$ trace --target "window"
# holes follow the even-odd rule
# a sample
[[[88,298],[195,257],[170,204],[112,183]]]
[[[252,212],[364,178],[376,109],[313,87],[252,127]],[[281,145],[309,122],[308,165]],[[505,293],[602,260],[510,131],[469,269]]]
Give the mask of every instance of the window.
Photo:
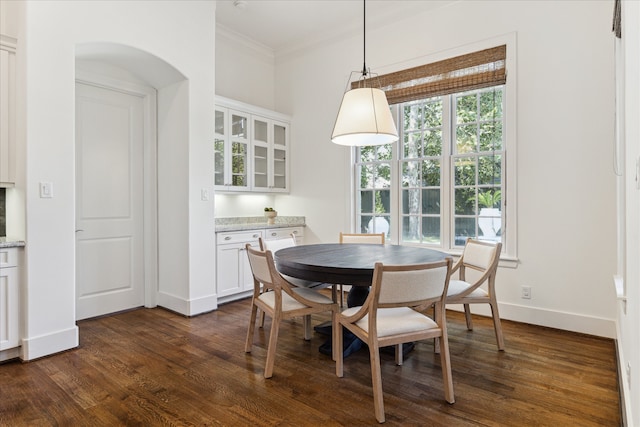
[[[516,211],[507,209],[508,192],[506,171],[508,136],[505,132],[505,107],[507,100],[506,75],[492,83],[456,91],[447,89],[433,96],[418,97],[414,90],[409,97],[396,96],[393,108],[400,138],[396,144],[355,148],[355,179],[356,228],[365,233],[385,232],[389,240],[402,244],[426,245],[454,251],[463,247],[467,237],[503,242],[503,255],[511,254],[506,238],[506,225]],[[502,56],[507,52],[503,45]],[[506,60],[502,57],[502,68]]]

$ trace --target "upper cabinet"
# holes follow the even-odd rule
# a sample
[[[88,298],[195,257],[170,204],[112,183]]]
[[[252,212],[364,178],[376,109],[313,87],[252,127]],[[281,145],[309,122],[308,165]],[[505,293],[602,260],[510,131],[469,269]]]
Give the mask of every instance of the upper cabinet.
[[[258,116],[252,116],[253,132],[252,146],[253,150],[253,191],[285,192],[288,191],[288,166],[287,164],[289,125],[288,123],[272,120]]]
[[[233,192],[248,191],[264,193],[269,192],[289,192],[289,164],[288,157],[290,142],[290,118],[283,114],[220,97],[216,97],[215,118],[215,137],[214,144],[215,158],[214,173],[216,190]]]
[[[16,158],[15,154],[16,146],[16,111],[15,107],[16,103],[16,76],[15,72],[16,40],[12,38],[0,34],[0,187],[9,187],[15,185],[15,168]]]
[[[226,191],[250,191],[249,175],[250,137],[249,131],[250,119],[249,114],[226,108],[216,106],[215,112],[214,167],[214,184],[218,189]]]

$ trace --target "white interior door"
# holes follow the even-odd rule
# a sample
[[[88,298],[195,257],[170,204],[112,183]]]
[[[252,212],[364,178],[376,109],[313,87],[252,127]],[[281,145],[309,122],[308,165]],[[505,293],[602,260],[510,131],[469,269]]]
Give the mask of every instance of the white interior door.
[[[144,305],[144,250],[143,213],[144,174],[143,170],[144,152],[144,104],[143,97],[77,82],[76,88],[76,318],[80,320]]]

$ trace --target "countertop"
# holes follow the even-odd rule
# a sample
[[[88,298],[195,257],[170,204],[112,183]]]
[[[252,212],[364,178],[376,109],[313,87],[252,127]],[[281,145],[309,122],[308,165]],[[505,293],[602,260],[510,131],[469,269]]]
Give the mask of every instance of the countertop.
[[[0,237],[0,248],[25,247],[25,242],[23,241],[5,237]]]
[[[245,217],[223,218],[215,218],[215,231],[220,232],[237,231],[263,229],[268,229],[294,227],[305,227],[305,217],[297,216],[279,216],[275,218],[275,224],[267,224],[265,216],[259,217]]]

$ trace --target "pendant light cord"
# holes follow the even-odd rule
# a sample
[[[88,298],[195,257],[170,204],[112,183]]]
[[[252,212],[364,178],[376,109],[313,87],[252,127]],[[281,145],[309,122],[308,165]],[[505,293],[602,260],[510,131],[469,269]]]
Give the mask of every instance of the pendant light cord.
[[[362,74],[365,78],[365,80],[367,75],[366,60],[366,0],[363,0],[363,65]],[[365,87],[366,85],[366,80],[365,82]]]

